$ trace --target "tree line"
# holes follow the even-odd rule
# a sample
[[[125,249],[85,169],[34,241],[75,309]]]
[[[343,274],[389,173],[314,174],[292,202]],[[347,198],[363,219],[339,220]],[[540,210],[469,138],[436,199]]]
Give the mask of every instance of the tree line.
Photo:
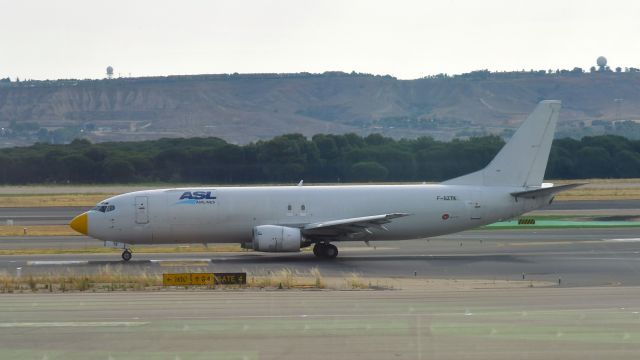
[[[375,133],[364,137],[355,134],[333,135],[316,135],[309,139],[299,134],[290,134],[241,146],[228,143],[218,138],[161,139],[152,141],[91,143],[83,139],[77,139],[66,145],[40,143],[27,147],[0,149],[0,184],[52,183],[94,183],[183,182],[216,184],[295,183],[302,179],[308,182],[332,182],[440,181],[480,169],[488,163],[504,144],[503,139],[497,136],[476,137],[445,142],[426,137],[396,140]],[[546,176],[547,179],[609,178],[640,177],[640,141],[630,140],[619,136],[605,135],[584,138],[577,140],[565,138],[554,141]]]

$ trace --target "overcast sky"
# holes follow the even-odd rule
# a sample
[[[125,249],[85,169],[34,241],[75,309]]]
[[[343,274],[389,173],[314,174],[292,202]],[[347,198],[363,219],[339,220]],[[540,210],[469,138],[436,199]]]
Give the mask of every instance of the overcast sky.
[[[113,65],[116,75],[129,76],[217,73],[356,71],[377,74],[389,74],[406,80],[439,73],[461,73],[479,69],[502,70],[571,68],[578,66],[588,69],[599,55],[605,55],[612,67],[640,66],[640,1],[494,0],[472,1],[452,0],[430,1],[267,0],[195,1],[133,0],[93,1],[89,0],[0,0],[0,77],[44,79],[65,78],[104,78],[106,66]]]

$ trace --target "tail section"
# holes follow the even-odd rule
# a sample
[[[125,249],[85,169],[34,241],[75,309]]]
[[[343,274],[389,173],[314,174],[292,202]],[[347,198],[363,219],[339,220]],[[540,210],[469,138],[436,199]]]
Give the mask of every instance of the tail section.
[[[443,182],[443,184],[462,185],[509,186],[520,187],[540,187],[542,183],[547,164],[551,146],[561,105],[559,100],[544,100],[539,103],[535,109],[507,143],[487,166],[482,170]]]

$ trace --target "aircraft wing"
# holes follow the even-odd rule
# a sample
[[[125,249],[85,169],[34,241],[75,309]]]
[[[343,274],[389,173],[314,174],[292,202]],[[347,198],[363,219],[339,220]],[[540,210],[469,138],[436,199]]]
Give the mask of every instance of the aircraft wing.
[[[306,224],[301,230],[304,235],[310,237],[332,236],[343,235],[352,236],[357,234],[372,233],[370,228],[378,229],[386,231],[384,225],[390,222],[394,219],[410,215],[406,213],[392,213],[361,217],[326,221],[322,222]]]
[[[556,186],[547,187],[531,190],[511,193],[511,195],[517,198],[535,198],[539,196],[545,196],[555,194],[559,192],[571,189],[580,186],[585,185],[585,183],[576,183],[572,184],[568,184]]]

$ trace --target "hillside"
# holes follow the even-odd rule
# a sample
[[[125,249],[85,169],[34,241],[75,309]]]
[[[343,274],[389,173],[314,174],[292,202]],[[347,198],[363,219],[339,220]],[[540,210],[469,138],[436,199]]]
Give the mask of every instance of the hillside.
[[[204,75],[102,80],[74,80],[11,82],[0,86],[0,140],[4,146],[42,141],[64,142],[79,135],[93,141],[154,139],[167,137],[217,136],[233,143],[246,143],[286,133],[301,133],[308,136],[318,133],[338,133],[353,132],[361,134],[376,132],[397,138],[427,135],[444,140],[459,136],[487,134],[506,134],[518,125],[540,99],[562,99],[563,106],[558,133],[563,136],[622,132],[634,138],[634,123],[626,123],[626,127],[612,125],[613,120],[640,120],[640,72],[629,72],[540,74],[536,72],[500,73],[477,72],[454,77],[443,76],[413,80],[398,80],[392,77],[341,73],[301,74]]]

